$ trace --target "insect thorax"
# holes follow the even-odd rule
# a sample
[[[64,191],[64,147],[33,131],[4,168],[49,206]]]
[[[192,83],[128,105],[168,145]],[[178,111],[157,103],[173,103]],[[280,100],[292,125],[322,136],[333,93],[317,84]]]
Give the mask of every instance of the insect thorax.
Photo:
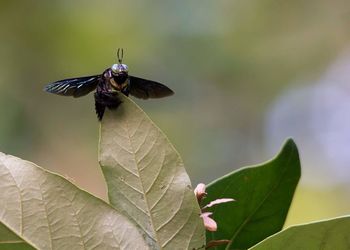
[[[118,91],[122,91],[126,89],[128,87],[129,83],[128,74],[126,73],[120,73],[117,75],[112,75],[112,77],[108,79],[110,84],[112,88]]]

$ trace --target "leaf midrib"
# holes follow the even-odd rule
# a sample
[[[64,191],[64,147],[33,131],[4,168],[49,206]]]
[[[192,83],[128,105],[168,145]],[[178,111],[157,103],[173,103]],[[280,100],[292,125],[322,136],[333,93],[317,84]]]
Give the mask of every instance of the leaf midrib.
[[[139,180],[140,180],[142,190],[142,194],[144,198],[147,208],[149,215],[150,221],[154,234],[155,240],[161,250],[162,248],[160,242],[158,238],[153,219],[149,203],[145,192],[145,188],[140,175],[139,164],[139,163],[136,158],[136,153],[131,140],[131,136],[129,133],[130,129],[128,121],[126,121],[127,130],[127,134],[130,144],[130,146],[133,152],[132,154],[135,162]],[[139,127],[142,121],[142,120],[141,120],[139,125],[138,125]]]

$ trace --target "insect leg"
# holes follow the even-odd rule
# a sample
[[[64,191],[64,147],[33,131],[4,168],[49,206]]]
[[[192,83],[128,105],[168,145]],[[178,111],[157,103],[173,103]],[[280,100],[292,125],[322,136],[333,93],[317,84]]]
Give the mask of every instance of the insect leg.
[[[102,100],[100,100],[98,92],[95,92],[94,96],[95,98],[95,110],[99,121],[101,121],[103,117],[105,111],[105,107],[106,107],[103,103],[99,102]]]

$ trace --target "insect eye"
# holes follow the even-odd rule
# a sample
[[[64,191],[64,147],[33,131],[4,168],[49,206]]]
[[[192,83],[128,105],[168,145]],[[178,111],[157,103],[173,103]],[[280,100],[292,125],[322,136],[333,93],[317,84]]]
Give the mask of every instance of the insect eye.
[[[113,64],[111,68],[113,73],[115,73],[128,72],[128,66],[124,64]]]
[[[123,69],[122,71],[124,72],[128,72],[128,66],[125,64],[121,64],[121,65]]]
[[[119,71],[119,69],[118,64],[113,64],[111,68],[111,69],[113,72],[114,73],[118,73]]]

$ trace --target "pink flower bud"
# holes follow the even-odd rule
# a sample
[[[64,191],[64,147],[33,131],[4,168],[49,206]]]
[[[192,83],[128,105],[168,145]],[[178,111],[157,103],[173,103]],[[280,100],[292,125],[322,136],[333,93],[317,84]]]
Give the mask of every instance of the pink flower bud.
[[[203,220],[205,228],[209,231],[216,231],[217,229],[217,224],[212,218],[208,217],[213,214],[209,212],[205,212],[207,213],[202,213],[200,216]]]
[[[205,206],[204,205],[203,209],[211,207],[218,204],[230,202],[235,200],[231,198],[220,198],[222,199],[217,199],[211,202]]]
[[[205,184],[201,183],[199,183],[194,190],[194,192],[196,196],[198,201],[202,201],[201,200],[206,194],[205,190],[206,188]]]

